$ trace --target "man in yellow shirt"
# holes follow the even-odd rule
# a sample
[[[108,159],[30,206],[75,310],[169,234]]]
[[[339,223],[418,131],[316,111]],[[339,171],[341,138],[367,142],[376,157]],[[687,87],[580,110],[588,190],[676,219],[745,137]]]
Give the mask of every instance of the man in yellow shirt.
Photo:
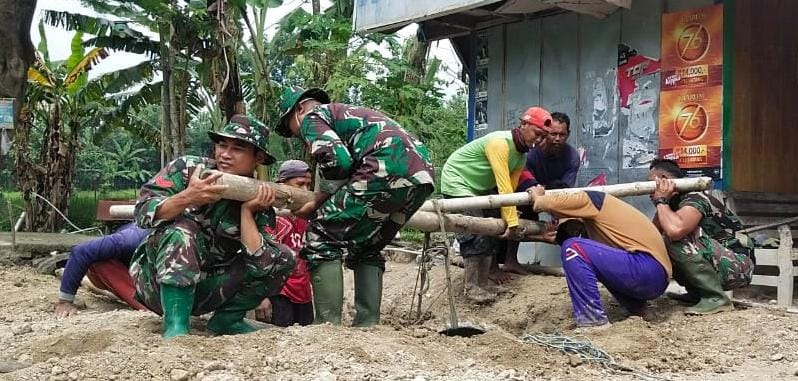
[[[551,115],[545,109],[538,107],[530,107],[521,118],[519,127],[509,131],[497,131],[475,140],[456,150],[447,160],[442,170],[441,191],[444,197],[450,198],[480,196],[492,193],[496,187],[499,194],[513,193],[525,164],[526,152],[546,136],[551,127]],[[465,264],[465,295],[474,302],[481,303],[492,301],[496,295],[497,287],[488,278],[491,261],[502,245],[500,241],[493,238],[460,233],[457,237]],[[501,208],[501,217],[508,226],[503,238],[513,239],[518,226],[518,214],[515,206]],[[482,217],[493,217],[494,210],[473,210],[463,214]]]

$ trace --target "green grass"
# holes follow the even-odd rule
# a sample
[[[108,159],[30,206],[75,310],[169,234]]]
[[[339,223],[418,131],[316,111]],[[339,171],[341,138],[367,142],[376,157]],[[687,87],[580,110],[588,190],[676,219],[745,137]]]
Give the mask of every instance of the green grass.
[[[423,246],[424,232],[411,228],[404,227],[400,231],[401,240],[412,244],[419,247]]]
[[[68,216],[69,220],[81,229],[101,225],[95,221],[97,201],[105,199],[110,200],[124,200],[135,199],[139,189],[122,189],[105,192],[85,191],[78,191],[71,196]],[[23,210],[23,201],[20,192],[2,192],[0,195],[0,231],[10,231],[12,224],[9,218],[9,203],[11,206],[11,212],[12,218],[15,223]],[[70,231],[75,230],[67,224],[66,228]]]

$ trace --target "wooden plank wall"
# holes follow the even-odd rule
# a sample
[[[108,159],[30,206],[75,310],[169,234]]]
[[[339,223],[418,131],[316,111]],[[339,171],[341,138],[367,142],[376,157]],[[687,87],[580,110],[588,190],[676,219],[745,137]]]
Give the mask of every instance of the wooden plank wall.
[[[735,191],[769,192],[776,193],[798,193],[798,98],[798,33],[795,28],[798,21],[798,0],[736,0],[734,16],[733,71],[734,88],[731,154],[731,188]]]

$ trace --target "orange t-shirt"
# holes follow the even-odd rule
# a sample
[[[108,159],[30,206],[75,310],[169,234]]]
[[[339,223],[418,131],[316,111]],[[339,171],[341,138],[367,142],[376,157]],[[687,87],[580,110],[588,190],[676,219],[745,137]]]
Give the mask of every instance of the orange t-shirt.
[[[581,191],[573,193],[560,193],[550,194],[535,198],[534,207],[535,212],[547,212],[559,218],[579,218],[584,222],[589,238],[614,247],[630,252],[642,252],[647,253],[660,263],[670,277],[672,273],[672,267],[663,238],[650,219],[635,208],[611,195],[602,192],[588,191]]]

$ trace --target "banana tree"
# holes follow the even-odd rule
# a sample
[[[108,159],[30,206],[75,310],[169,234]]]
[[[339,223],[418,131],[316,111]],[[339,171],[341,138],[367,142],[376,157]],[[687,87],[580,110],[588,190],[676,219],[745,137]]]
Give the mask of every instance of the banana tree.
[[[80,149],[80,131],[88,126],[100,128],[108,124],[121,123],[131,110],[152,100],[146,98],[152,94],[147,91],[134,91],[134,86],[150,81],[153,71],[150,62],[104,74],[90,80],[87,75],[97,63],[108,57],[109,53],[105,48],[97,47],[86,49],[83,44],[83,32],[77,32],[71,40],[71,53],[66,60],[58,61],[50,59],[43,23],[39,24],[41,38],[35,63],[28,70],[28,88],[24,110],[23,126],[16,131],[17,154],[16,159],[16,172],[25,202],[27,219],[26,223],[28,230],[49,231],[58,229],[63,222],[58,210],[66,216],[75,170],[75,158]],[[41,143],[32,141],[34,128],[41,130]],[[31,152],[30,146],[40,146],[39,153]],[[111,98],[111,94],[117,94],[118,98]]]
[[[241,74],[244,94],[249,91],[251,108],[250,112],[262,120],[268,120],[276,115],[276,108],[278,93],[276,86],[270,79],[271,68],[266,43],[266,17],[269,8],[282,5],[282,0],[249,0],[237,2],[243,20],[250,34],[251,39],[250,44],[242,44],[241,48],[244,58],[241,64],[242,73]],[[250,11],[254,17],[249,17]],[[245,73],[244,67],[248,69]]]

